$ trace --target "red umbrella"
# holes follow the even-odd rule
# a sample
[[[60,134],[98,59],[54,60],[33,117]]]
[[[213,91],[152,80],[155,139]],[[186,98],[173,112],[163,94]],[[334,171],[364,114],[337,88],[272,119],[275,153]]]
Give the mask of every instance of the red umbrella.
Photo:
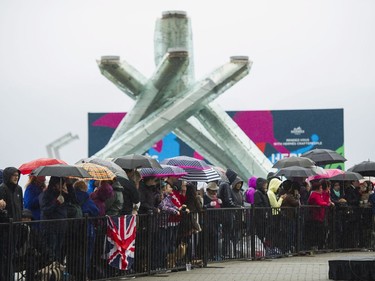
[[[39,158],[23,164],[18,168],[22,174],[30,174],[32,170],[33,170],[41,166],[46,166],[58,164],[67,164],[67,163],[61,160],[52,158]]]

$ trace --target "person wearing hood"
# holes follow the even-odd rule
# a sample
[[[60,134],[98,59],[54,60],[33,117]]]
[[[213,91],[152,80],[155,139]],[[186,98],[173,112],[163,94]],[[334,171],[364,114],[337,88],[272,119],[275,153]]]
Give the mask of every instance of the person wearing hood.
[[[13,221],[22,221],[23,198],[22,189],[18,184],[20,177],[20,172],[17,168],[11,167],[6,167],[3,172],[3,182],[0,186],[0,210],[2,219],[13,219]],[[17,243],[18,239],[16,235],[14,235],[10,238],[8,231],[8,225],[3,225],[0,234],[0,280],[14,280],[13,266],[13,262],[9,263],[9,259],[13,261],[14,250],[9,248],[9,244],[13,245]],[[10,243],[10,239],[15,243]],[[9,268],[8,264],[12,265]]]
[[[277,199],[277,195],[282,182],[279,178],[272,178],[269,183],[269,185],[267,193],[271,207],[273,208],[272,211],[272,215],[278,215],[280,212],[280,208],[284,199],[286,196],[286,194],[284,194]]]
[[[6,167],[3,172],[3,182],[0,186],[0,210],[6,210],[8,218],[12,218],[15,221],[21,221],[22,216],[23,202],[23,197],[22,188],[18,184],[20,177],[20,172],[17,168],[11,167]]]
[[[256,183],[257,177],[253,176],[248,181],[248,188],[245,193],[245,201],[250,204],[254,204],[254,197],[256,190]]]
[[[124,188],[123,187],[117,179],[115,179],[112,185],[113,190],[113,194],[114,196],[107,198],[105,202],[106,215],[113,216],[119,216],[123,208],[124,202],[123,192]]]
[[[233,195],[231,186],[236,179],[237,177],[237,173],[230,169],[227,169],[226,174],[228,181],[223,181],[221,182],[219,187],[218,196],[222,201],[222,207],[225,208],[232,208],[236,207],[236,205],[233,199]]]
[[[227,169],[226,174],[228,181],[222,181],[220,184],[218,194],[218,198],[222,200],[222,208],[237,208],[236,204],[234,201],[233,192],[231,186],[235,181],[237,177],[237,173],[230,169]],[[235,220],[234,212],[230,210],[223,211],[223,254],[224,258],[229,256],[231,252],[231,240],[235,241],[234,240],[233,225],[234,218]]]
[[[266,179],[259,177],[256,181],[256,190],[254,194],[255,217],[255,229],[256,234],[261,241],[264,242],[268,236],[269,230],[268,232],[269,224],[268,222],[269,218],[269,213],[270,203],[267,194],[267,190],[268,188]]]
[[[233,202],[235,203],[236,207],[243,207],[244,205],[244,197],[242,192],[241,191],[243,185],[243,181],[238,175],[232,184],[232,194]]]
[[[242,236],[243,223],[245,223],[246,222],[242,219],[245,214],[244,210],[238,209],[236,209],[233,213],[234,218],[233,222],[233,226],[232,237],[231,239],[233,244],[233,248],[236,249],[236,244],[238,243]],[[244,196],[242,191],[243,181],[240,177],[237,176],[235,180],[233,181],[232,186],[232,197],[234,202],[236,206],[236,208],[243,208],[244,206]]]
[[[284,237],[280,233],[280,229],[285,228],[285,225],[281,223],[280,208],[283,201],[287,194],[284,194],[277,198],[278,194],[282,182],[279,178],[275,177],[270,180],[267,193],[272,210],[272,214],[270,222],[271,231],[270,232],[270,238],[272,245],[280,249],[282,248],[283,244],[282,242]]]

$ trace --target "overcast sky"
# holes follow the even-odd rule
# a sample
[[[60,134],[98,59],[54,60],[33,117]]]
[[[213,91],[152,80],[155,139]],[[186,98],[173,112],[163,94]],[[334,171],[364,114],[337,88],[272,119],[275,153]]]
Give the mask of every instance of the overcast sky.
[[[0,121],[1,132],[0,153],[0,167],[16,166],[33,159],[47,156],[46,145],[68,132],[79,135],[79,140],[74,141],[60,150],[61,158],[70,163],[87,156],[87,112],[124,112],[131,108],[134,102],[100,74],[95,60],[104,55],[119,55],[147,76],[151,75],[155,67],[153,57],[153,40],[155,20],[160,17],[163,10],[185,10],[192,21],[196,79],[198,79],[224,63],[233,55],[247,55],[254,63],[249,75],[220,97],[218,101],[225,110],[255,110],[344,108],[345,150],[348,167],[367,159],[375,160],[374,106],[375,102],[375,0],[317,0],[311,1],[293,0],[169,1],[163,0],[141,1],[109,0],[103,1],[1,0],[0,5],[0,88],[1,98]]]

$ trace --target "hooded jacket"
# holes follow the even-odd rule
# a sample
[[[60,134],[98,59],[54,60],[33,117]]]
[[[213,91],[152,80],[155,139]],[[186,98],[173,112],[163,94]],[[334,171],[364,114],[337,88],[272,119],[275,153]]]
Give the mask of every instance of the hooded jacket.
[[[237,175],[233,170],[229,169],[227,169],[226,175],[229,181],[230,182],[224,182],[226,181],[221,182],[220,186],[219,187],[218,196],[222,201],[222,207],[225,208],[233,208],[237,206],[233,200],[233,197],[232,190],[231,186],[236,179]]]
[[[3,182],[0,186],[0,198],[6,202],[6,206],[5,210],[7,211],[8,218],[13,218],[14,221],[20,221],[22,217],[23,202],[23,198],[22,189],[18,184],[14,184],[10,182],[11,177],[14,173],[18,173],[20,176],[20,172],[17,168],[11,167],[6,167],[3,172]]]
[[[123,187],[117,180],[115,181],[114,181],[112,185],[114,196],[113,196],[109,198],[105,201],[106,209],[106,215],[112,216],[116,216],[119,215],[122,209],[124,204],[123,191]]]
[[[249,188],[246,190],[245,194],[245,198],[246,202],[250,204],[254,204],[254,195],[256,191],[256,183],[257,177],[254,176],[249,179],[248,184]]]
[[[270,203],[267,195],[264,189],[263,188],[263,184],[267,182],[267,180],[263,178],[258,178],[256,181],[256,191],[254,195],[254,206],[257,207],[270,207]]]
[[[277,200],[276,194],[282,182],[281,180],[277,178],[274,178],[270,181],[267,193],[270,203],[271,207],[274,208],[280,208],[283,201],[283,198],[281,197]],[[278,215],[279,213],[279,209],[273,209],[272,212],[273,215]]]
[[[237,208],[238,207],[242,207],[244,204],[244,197],[241,189],[239,189],[235,188],[235,187],[237,183],[241,183],[241,188],[243,184],[243,180],[239,177],[237,176],[235,180],[233,181],[232,186],[232,197],[234,202]]]

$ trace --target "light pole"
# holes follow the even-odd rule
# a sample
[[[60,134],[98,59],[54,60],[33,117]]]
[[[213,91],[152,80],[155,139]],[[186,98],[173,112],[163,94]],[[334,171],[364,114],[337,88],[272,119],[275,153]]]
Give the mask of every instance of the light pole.
[[[76,139],[80,139],[78,135],[72,135],[72,133],[70,132],[66,134],[57,139],[46,146],[47,152],[49,158],[53,158],[60,159],[59,149],[63,146],[64,146]]]

